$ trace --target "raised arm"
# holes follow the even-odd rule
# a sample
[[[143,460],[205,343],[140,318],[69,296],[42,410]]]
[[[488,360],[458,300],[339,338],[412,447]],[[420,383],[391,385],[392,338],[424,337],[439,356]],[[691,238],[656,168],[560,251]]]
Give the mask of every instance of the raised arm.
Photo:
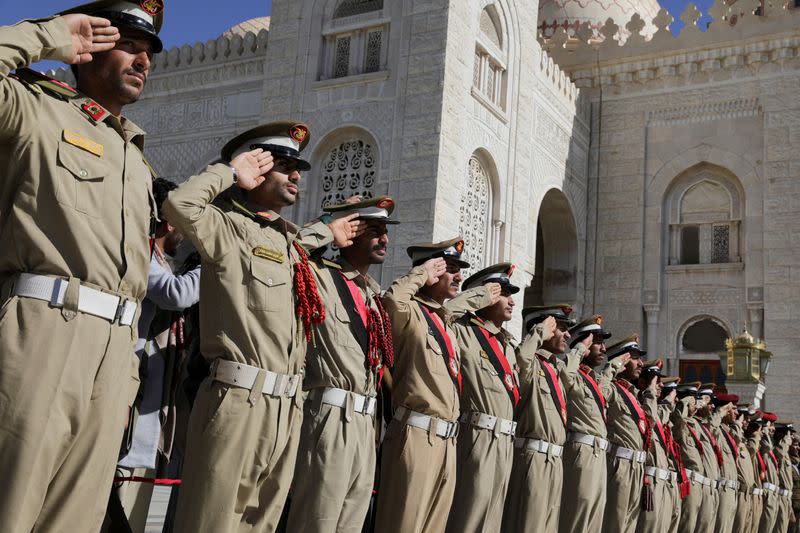
[[[413,268],[405,275],[394,281],[392,285],[385,293],[382,300],[392,320],[393,328],[403,328],[408,322],[412,315],[412,309],[411,304],[413,296],[424,286],[428,280],[428,273],[424,265],[420,265]]]
[[[464,291],[454,298],[445,303],[445,308],[457,318],[469,312],[474,312],[489,306],[494,303],[492,295],[486,285],[472,288]],[[497,286],[499,295],[499,284],[493,284]]]
[[[174,311],[181,311],[195,304],[199,301],[200,266],[183,275],[175,275],[163,267],[154,257],[151,261],[148,279],[147,299],[153,302],[158,308]]]

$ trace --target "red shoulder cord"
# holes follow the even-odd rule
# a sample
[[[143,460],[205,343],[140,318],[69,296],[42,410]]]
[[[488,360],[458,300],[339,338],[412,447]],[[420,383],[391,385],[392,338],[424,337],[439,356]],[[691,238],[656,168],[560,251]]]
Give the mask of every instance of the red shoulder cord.
[[[759,465],[759,477],[762,482],[766,480],[766,464],[760,451],[757,451],[756,453]]]
[[[378,387],[380,387],[385,366],[392,368],[394,364],[394,358],[393,345],[390,320],[381,302],[379,297],[375,296],[373,300],[377,309],[369,307],[369,363],[372,368],[378,368]]]
[[[300,260],[295,262],[293,266],[294,272],[294,284],[295,296],[297,300],[296,309],[296,315],[302,319],[306,341],[311,342],[313,334],[312,324],[321,324],[325,318],[325,307],[319,295],[316,284],[309,266],[307,252],[296,242],[292,242]]]
[[[666,426],[664,428],[668,443],[668,451],[672,456],[675,462],[676,470],[680,476],[679,480],[680,496],[681,499],[685,499],[690,493],[691,484],[686,474],[682,460],[680,444],[673,438],[672,432],[670,426]]]

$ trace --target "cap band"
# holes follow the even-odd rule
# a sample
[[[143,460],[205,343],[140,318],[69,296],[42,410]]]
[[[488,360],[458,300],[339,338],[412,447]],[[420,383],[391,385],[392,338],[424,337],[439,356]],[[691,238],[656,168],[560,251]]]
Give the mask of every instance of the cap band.
[[[368,206],[370,207],[359,208],[355,208],[351,210],[341,210],[330,214],[333,219],[337,219],[347,217],[357,213],[361,219],[389,219],[389,214],[388,210],[380,208],[376,206]]]

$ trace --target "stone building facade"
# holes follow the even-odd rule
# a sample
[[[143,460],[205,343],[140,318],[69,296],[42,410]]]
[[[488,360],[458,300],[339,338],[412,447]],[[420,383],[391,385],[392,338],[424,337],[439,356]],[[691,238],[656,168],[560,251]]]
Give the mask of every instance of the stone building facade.
[[[130,116],[149,133],[147,154],[158,173],[180,182],[215,159],[224,140],[260,122],[288,118],[306,121],[313,131],[308,150],[314,168],[303,177],[300,202],[284,215],[300,222],[318,215],[321,206],[353,194],[394,196],[401,225],[391,229],[387,263],[373,274],[386,286],[409,266],[404,250],[410,243],[465,235],[469,258],[476,267],[502,260],[514,261],[526,304],[572,302],[578,315],[600,312],[617,337],[639,332],[652,354],[665,360],[670,371],[706,381],[719,377],[717,350],[745,327],[766,341],[774,357],[767,379],[766,405],[784,416],[798,411],[800,401],[793,393],[799,375],[793,350],[800,337],[794,326],[800,316],[800,129],[800,7],[739,0],[730,7],[718,0],[709,12],[714,20],[705,32],[695,25],[700,13],[692,6],[682,15],[686,28],[676,37],[666,29],[672,18],[653,1],[616,4],[612,13],[596,2],[566,9],[555,0],[543,0],[538,21],[536,0],[273,0],[271,17],[244,22],[213,41],[171,49],[157,57],[145,97],[131,108]]]

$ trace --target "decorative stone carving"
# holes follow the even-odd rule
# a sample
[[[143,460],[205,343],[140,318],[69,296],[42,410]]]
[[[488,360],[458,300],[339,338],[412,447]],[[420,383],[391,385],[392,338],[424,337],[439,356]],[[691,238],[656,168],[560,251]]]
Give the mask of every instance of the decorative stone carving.
[[[369,198],[373,196],[373,187],[375,183],[377,165],[371,144],[359,139],[352,139],[343,142],[330,151],[322,165],[321,192],[320,208],[330,204],[337,204],[342,203],[349,197],[353,195],[359,195],[363,198]]]
[[[465,242],[465,252],[466,260],[472,264],[468,273],[464,271],[464,277],[486,265],[487,239],[490,219],[491,201],[491,185],[488,174],[478,158],[473,155],[468,162],[466,189],[462,189],[459,225],[461,234]]]

